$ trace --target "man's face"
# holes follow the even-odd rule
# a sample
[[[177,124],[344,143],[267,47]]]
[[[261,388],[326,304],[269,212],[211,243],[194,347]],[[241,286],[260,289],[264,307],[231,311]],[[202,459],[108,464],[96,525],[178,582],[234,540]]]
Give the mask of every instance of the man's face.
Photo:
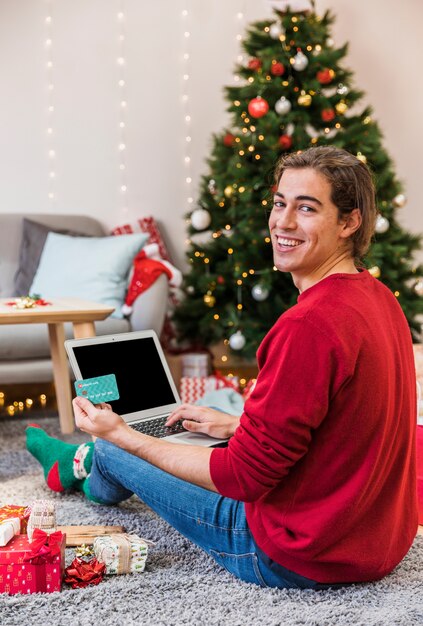
[[[310,168],[284,170],[274,197],[274,204],[269,220],[269,226],[273,247],[274,263],[278,270],[291,273],[295,284],[302,291],[317,282],[331,271],[336,264],[338,259],[345,255],[346,243],[345,220],[340,221],[338,209],[330,200],[331,192],[330,184],[322,174]]]

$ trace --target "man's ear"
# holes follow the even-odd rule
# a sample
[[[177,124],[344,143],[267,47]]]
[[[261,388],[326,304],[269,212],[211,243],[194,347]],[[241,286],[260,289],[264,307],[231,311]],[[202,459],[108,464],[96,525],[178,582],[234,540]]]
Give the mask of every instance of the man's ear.
[[[340,236],[343,238],[347,238],[351,236],[355,232],[359,229],[362,223],[362,217],[360,209],[356,208],[344,216],[343,227]]]

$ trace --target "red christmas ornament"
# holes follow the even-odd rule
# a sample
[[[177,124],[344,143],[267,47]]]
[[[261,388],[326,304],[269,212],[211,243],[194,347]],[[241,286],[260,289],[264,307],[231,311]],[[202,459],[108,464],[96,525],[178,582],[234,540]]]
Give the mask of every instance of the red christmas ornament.
[[[249,60],[248,64],[248,68],[251,70],[255,71],[259,70],[262,66],[262,62],[260,59],[256,58],[253,58]]]
[[[285,71],[285,67],[282,63],[278,62],[274,62],[276,63],[272,63],[270,70],[271,74],[275,76],[279,76],[283,75]]]
[[[251,116],[257,118],[263,117],[267,113],[269,109],[269,105],[267,101],[262,97],[258,96],[250,101],[248,105],[248,111]]]
[[[321,117],[324,122],[328,122],[332,121],[335,117],[335,113],[334,109],[330,108],[325,108],[327,109],[323,109],[321,113]]]
[[[217,278],[217,283],[220,284],[224,284],[225,282],[225,278],[221,275],[220,274]]]
[[[285,134],[280,136],[278,141],[279,145],[282,149],[287,150],[291,148],[292,146],[292,137],[289,135]]]
[[[232,147],[235,140],[235,136],[232,134],[228,132],[229,133],[226,133],[223,139],[223,142],[226,147]]]
[[[331,82],[335,76],[335,72],[331,69],[325,68],[324,70],[318,71],[316,76],[318,81],[322,84],[327,84]]]
[[[272,193],[275,193],[277,191],[278,187],[275,183],[272,187],[271,185],[271,189]]]

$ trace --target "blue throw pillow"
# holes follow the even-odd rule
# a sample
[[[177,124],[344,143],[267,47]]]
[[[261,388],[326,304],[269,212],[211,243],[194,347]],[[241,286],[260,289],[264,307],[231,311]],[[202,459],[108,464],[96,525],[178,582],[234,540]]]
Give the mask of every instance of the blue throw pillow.
[[[146,243],[149,237],[148,233],[141,233],[101,237],[75,237],[50,232],[47,237],[29,293],[37,294],[46,299],[73,297],[102,303],[116,308],[111,317],[123,318],[122,309],[128,284],[128,280],[134,257]]]

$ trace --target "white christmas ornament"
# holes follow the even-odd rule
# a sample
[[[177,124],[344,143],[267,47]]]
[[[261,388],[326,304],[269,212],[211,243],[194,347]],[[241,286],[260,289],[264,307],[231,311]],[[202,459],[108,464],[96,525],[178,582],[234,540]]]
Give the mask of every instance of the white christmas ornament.
[[[419,279],[415,285],[414,288],[415,292],[421,297],[423,296],[423,279]]]
[[[211,217],[209,212],[204,209],[200,208],[194,210],[191,215],[191,223],[193,227],[197,230],[204,230],[210,225],[211,221]]]
[[[394,205],[398,207],[402,207],[404,206],[406,202],[406,198],[404,194],[401,193],[394,197],[393,201]]]
[[[292,67],[297,71],[304,71],[308,64],[308,59],[306,55],[301,51],[298,51],[296,55],[293,58]]]
[[[375,227],[375,231],[380,234],[387,232],[389,228],[390,224],[388,220],[383,216],[379,214],[377,217]]]
[[[280,115],[285,115],[290,112],[292,106],[290,101],[284,96],[283,96],[277,100],[275,104],[275,111]]]
[[[275,40],[280,38],[280,36],[284,34],[284,30],[281,24],[280,24],[276,22],[270,25],[269,30],[269,34],[271,38],[275,39]]]
[[[349,90],[347,86],[341,83],[340,83],[337,88],[337,93],[341,95],[345,95],[348,94]]]
[[[252,287],[252,297],[257,301],[262,301],[266,300],[269,294],[269,290],[262,285],[261,284],[257,284]]]
[[[230,347],[234,350],[241,350],[245,346],[246,340],[244,336],[241,331],[238,331],[231,335],[229,339],[229,343]]]

